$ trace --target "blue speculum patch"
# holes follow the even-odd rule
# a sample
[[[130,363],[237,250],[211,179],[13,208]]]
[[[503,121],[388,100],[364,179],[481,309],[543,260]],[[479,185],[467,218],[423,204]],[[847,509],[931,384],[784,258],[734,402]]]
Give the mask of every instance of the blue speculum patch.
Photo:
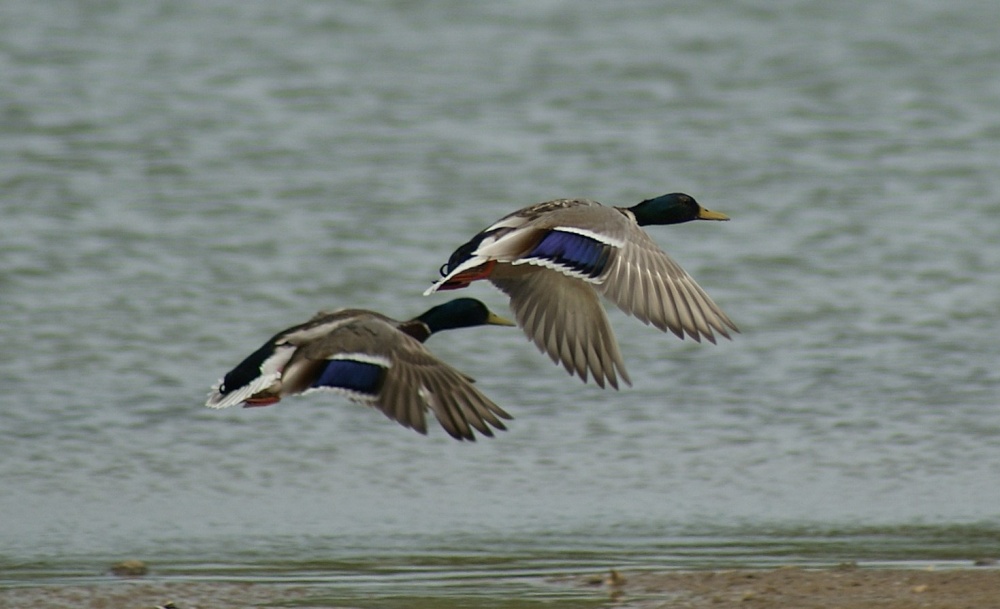
[[[527,257],[549,260],[590,277],[598,277],[603,271],[608,261],[610,247],[606,244],[581,234],[552,230],[535,247]]]
[[[313,383],[313,387],[320,387],[337,388],[375,396],[378,392],[383,381],[384,368],[377,364],[345,359],[330,360],[317,380]]]

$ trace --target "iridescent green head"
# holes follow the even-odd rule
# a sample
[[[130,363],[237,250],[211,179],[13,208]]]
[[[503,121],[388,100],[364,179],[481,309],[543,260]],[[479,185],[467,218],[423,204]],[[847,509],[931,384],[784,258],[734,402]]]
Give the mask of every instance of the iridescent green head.
[[[434,307],[422,314],[413,321],[421,321],[428,327],[431,333],[445,330],[486,325],[514,326],[514,323],[492,312],[479,300],[471,298],[458,298]]]
[[[700,206],[694,198],[684,193],[670,193],[651,199],[646,200],[628,209],[633,213],[638,224],[642,226],[650,225],[676,224],[696,220],[715,220],[719,221],[730,220],[725,214],[708,210]]]

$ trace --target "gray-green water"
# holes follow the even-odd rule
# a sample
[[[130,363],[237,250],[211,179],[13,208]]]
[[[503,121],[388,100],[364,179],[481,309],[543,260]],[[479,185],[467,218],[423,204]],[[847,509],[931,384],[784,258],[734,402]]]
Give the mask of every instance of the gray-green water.
[[[83,576],[127,555],[147,558],[163,573],[274,573],[350,582],[356,572],[372,594],[395,588],[365,565],[413,565],[429,596],[463,573],[538,574],[618,565],[679,567],[825,560],[920,561],[1000,554],[1000,345],[996,331],[1000,294],[1000,14],[991,0],[846,2],[284,2],[11,2],[0,5],[0,350],[3,420],[0,430],[0,567],[11,581]],[[210,384],[272,333],[326,307],[363,306],[406,318],[452,296],[420,297],[453,248],[505,212],[544,199],[576,195],[622,205],[668,191],[687,191],[734,221],[650,229],[657,241],[690,271],[744,331],[731,344],[686,344],[615,312],[611,315],[635,388],[613,393],[571,379],[513,330],[493,328],[437,336],[428,344],[516,417],[507,433],[472,445],[455,443],[435,428],[426,439],[334,396],[309,396],[266,409],[210,411],[201,407]],[[500,293],[478,284],[465,292],[505,312]]]

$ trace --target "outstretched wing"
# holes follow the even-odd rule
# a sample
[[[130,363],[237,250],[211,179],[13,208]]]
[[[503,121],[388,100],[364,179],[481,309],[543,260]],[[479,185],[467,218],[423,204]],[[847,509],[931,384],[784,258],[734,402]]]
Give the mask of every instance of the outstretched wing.
[[[488,436],[493,436],[493,429],[506,429],[500,419],[511,419],[509,415],[473,386],[471,379],[431,354],[422,343],[399,331],[393,324],[375,318],[360,318],[340,327],[333,333],[302,348],[286,368],[283,383],[288,392],[304,392],[316,390],[332,390],[360,402],[376,407],[388,417],[421,433],[427,432],[425,411],[431,410],[447,433],[458,439],[475,440],[474,430]]]
[[[664,252],[655,243],[638,225],[630,224],[624,227],[628,237],[623,239],[623,245],[611,254],[606,270],[595,287],[625,312],[664,331],[669,330],[681,338],[686,334],[698,342],[703,337],[712,343],[716,343],[715,332],[730,339],[730,331],[738,332],[738,328],[694,280],[691,276]]]
[[[591,285],[552,269],[525,266],[515,267],[511,272],[492,276],[490,281],[509,296],[510,304],[519,325],[531,340],[556,363],[561,363],[570,374],[576,374],[586,382],[589,373],[600,387],[604,387],[606,382],[617,389],[619,376],[626,384],[631,385],[618,345],[604,309]]]

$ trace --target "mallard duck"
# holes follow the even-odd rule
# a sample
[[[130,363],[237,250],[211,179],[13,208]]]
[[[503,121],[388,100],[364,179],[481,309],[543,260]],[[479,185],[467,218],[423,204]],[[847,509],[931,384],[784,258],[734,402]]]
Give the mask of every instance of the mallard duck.
[[[242,403],[245,407],[272,405],[284,397],[319,390],[336,391],[355,401],[376,407],[388,417],[423,434],[427,431],[425,411],[431,410],[447,433],[456,439],[475,440],[473,428],[486,436],[493,436],[490,426],[500,430],[506,429],[500,420],[512,417],[473,386],[473,380],[432,355],[422,343],[434,333],[445,330],[483,325],[516,325],[490,311],[482,302],[469,298],[459,298],[432,308],[412,320],[400,322],[374,311],[354,309],[318,313],[309,321],[279,332],[224,376],[210,391],[206,406],[218,409]]]
[[[681,223],[696,220],[729,220],[726,215],[704,209],[689,194],[673,193],[643,201],[630,208],[609,207],[588,199],[558,199],[530,206],[505,216],[459,247],[441,269],[442,277],[424,293],[462,288],[484,278],[507,294],[518,324],[542,351],[586,382],[589,372],[600,387],[618,387],[618,378],[631,385],[615,338],[597,294],[603,294],[625,312],[664,331],[714,343],[716,333],[727,338],[739,329],[678,264],[662,251],[640,226]]]

